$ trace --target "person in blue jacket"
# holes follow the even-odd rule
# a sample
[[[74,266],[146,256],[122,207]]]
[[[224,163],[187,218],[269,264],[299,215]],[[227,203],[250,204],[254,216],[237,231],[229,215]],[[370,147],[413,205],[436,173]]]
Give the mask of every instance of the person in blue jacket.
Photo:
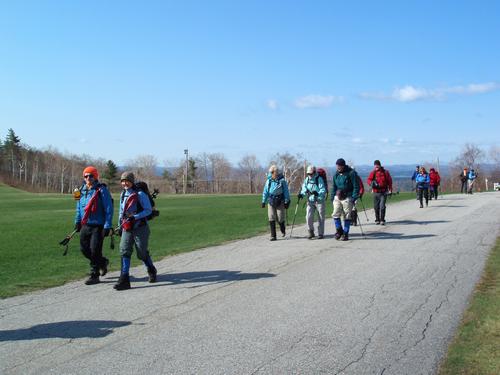
[[[288,209],[290,202],[290,198],[288,185],[284,177],[280,172],[276,165],[271,165],[264,187],[262,195],[261,207],[264,208],[268,203],[268,217],[271,234],[271,241],[276,241],[276,221],[278,221],[283,238],[286,232],[285,227],[286,209]]]
[[[416,178],[419,173],[420,169],[420,166],[418,165],[416,166],[411,178],[412,182],[414,182],[414,189],[416,193],[416,198],[418,201],[418,190],[416,184]]]
[[[105,184],[101,184],[98,180],[99,176],[97,169],[93,166],[89,166],[84,169],[83,174],[84,182],[81,188],[77,191],[76,202],[75,228],[80,234],[80,247],[83,254],[90,262],[90,276],[85,282],[86,285],[92,285],[100,282],[99,275],[103,276],[107,273],[108,259],[102,256],[103,239],[110,234],[112,226],[113,210],[113,205],[111,196]]]
[[[324,239],[325,213],[325,209],[326,189],[325,182],[321,176],[317,172],[315,166],[311,165],[306,169],[307,176],[304,181],[300,192],[297,199],[301,199],[305,196],[307,196],[307,202],[306,219],[309,231],[309,239],[313,239],[315,235],[314,232],[314,215],[317,210],[319,218],[318,227],[318,239]]]
[[[123,188],[120,198],[119,220],[121,235],[120,247],[121,263],[121,271],[120,276],[113,288],[117,290],[131,289],[129,273],[131,258],[134,245],[137,251],[137,257],[143,262],[147,269],[150,283],[156,282],[157,270],[154,265],[148,250],[148,246],[150,231],[147,221],[152,212],[152,206],[150,202],[149,197],[144,191],[138,189],[135,184],[135,175],[131,172],[124,172],[121,176],[121,184]]]
[[[473,192],[474,185],[477,178],[477,174],[475,173],[474,169],[470,169],[467,175],[468,191],[467,189],[468,194],[472,194]]]
[[[425,168],[424,166],[420,167],[419,173],[416,177],[416,185],[420,204],[420,208],[423,208],[423,198],[425,197],[426,204],[426,208],[428,206],[429,196],[430,177]]]

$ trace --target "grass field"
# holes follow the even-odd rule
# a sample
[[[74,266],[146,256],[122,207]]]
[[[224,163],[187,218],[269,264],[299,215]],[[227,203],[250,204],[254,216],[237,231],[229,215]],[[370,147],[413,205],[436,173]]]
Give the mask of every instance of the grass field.
[[[38,289],[62,284],[68,281],[84,277],[88,270],[88,263],[79,252],[79,240],[77,235],[70,244],[68,256],[62,257],[63,248],[57,243],[73,229],[75,204],[71,195],[49,194],[33,194],[0,185],[0,205],[2,212],[0,219],[1,236],[0,261],[2,271],[0,275],[0,299]],[[246,238],[268,231],[267,210],[260,208],[260,195],[199,195],[177,196],[160,194],[156,204],[161,213],[159,217],[150,222],[152,234],[150,244],[150,249],[154,260],[170,255],[241,238]],[[109,250],[109,239],[105,240],[104,253],[111,261],[110,269],[119,269],[118,236],[115,250]],[[389,203],[415,197],[413,193],[404,193],[391,197]],[[300,203],[296,223],[304,223],[305,210]],[[363,201],[367,208],[372,207],[372,199],[368,194]],[[295,206],[294,200],[289,210],[289,223],[291,224]],[[329,204],[327,214],[331,214],[332,208]],[[118,216],[115,212],[114,225]],[[134,257],[133,264],[139,264]]]
[[[454,340],[449,349],[447,357],[441,366],[439,375],[459,375],[500,374],[500,240],[499,238],[489,258],[482,278],[475,291],[469,306],[465,313]]]

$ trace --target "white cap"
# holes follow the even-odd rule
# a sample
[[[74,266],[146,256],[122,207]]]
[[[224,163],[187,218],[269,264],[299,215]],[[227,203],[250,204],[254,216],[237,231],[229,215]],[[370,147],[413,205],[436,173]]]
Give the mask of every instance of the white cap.
[[[306,173],[309,174],[313,174],[317,171],[316,170],[315,166],[311,165],[310,164],[307,168]]]

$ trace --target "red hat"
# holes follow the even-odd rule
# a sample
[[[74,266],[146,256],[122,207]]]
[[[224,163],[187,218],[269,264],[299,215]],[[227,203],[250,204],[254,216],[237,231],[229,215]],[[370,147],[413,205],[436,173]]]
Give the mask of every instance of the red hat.
[[[87,174],[91,174],[93,175],[95,180],[97,180],[99,179],[99,175],[97,169],[95,167],[91,166],[87,166],[83,171],[83,176],[85,176]]]

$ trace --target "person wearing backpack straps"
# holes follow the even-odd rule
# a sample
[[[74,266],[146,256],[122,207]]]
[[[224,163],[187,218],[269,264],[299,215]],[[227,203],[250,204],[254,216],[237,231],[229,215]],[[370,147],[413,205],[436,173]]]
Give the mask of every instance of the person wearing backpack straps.
[[[271,165],[264,187],[262,195],[261,207],[264,208],[268,202],[268,217],[271,234],[271,241],[276,241],[276,221],[278,221],[283,238],[286,232],[285,228],[286,210],[289,206],[290,200],[288,185],[284,177],[280,172],[276,165]]]
[[[332,217],[333,217],[336,230],[335,239],[345,241],[349,240],[349,233],[351,221],[351,213],[355,202],[359,197],[359,186],[357,174],[352,168],[348,166],[343,158],[339,158],[336,162],[337,171],[333,178],[331,193],[333,198],[333,212]],[[341,218],[344,215],[344,227],[342,227]]]
[[[381,166],[381,162],[378,160],[374,160],[374,168],[369,175],[367,182],[369,186],[371,186],[373,193],[375,217],[375,223],[378,224],[385,225],[386,203],[387,195],[392,193],[392,178],[388,170]]]
[[[300,192],[298,195],[298,199],[302,199],[306,195],[308,200],[307,202],[306,219],[309,231],[309,239],[314,239],[314,215],[317,210],[319,218],[318,227],[318,239],[324,239],[325,213],[326,206],[325,208],[326,191],[325,182],[321,176],[317,172],[315,166],[311,165],[306,169],[307,176],[304,181]]]
[[[121,273],[118,282],[114,285],[114,289],[119,290],[123,290],[130,289],[130,282],[129,271],[132,252],[134,245],[137,251],[137,257],[143,262],[147,269],[150,283],[156,282],[157,272],[149,253],[148,246],[150,231],[147,221],[147,217],[152,213],[152,207],[148,195],[135,187],[135,178],[133,172],[124,172],[121,176],[121,183],[123,190],[120,197],[120,202],[119,219],[121,235],[120,247],[121,263]]]
[[[113,210],[112,198],[105,184],[101,184],[98,180],[99,176],[97,169],[92,166],[88,166],[83,171],[84,182],[80,190],[80,196],[76,202],[75,230],[80,232],[80,246],[82,254],[90,261],[90,276],[85,282],[86,286],[100,283],[99,276],[104,276],[107,272],[109,260],[102,256],[103,239],[110,234],[112,226]]]

